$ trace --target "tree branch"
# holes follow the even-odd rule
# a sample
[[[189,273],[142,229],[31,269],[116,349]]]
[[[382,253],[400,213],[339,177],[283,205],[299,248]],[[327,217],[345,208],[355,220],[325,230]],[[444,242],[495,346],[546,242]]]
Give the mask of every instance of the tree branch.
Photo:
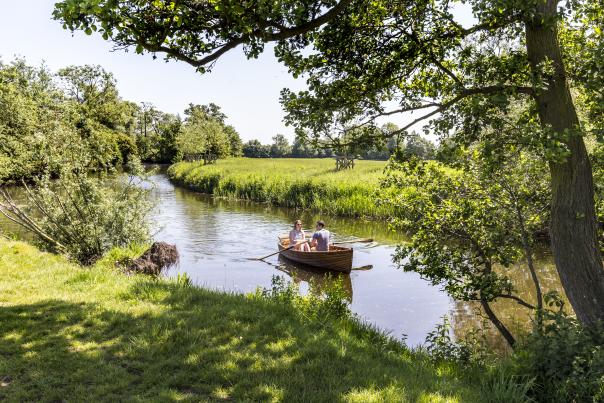
[[[441,103],[426,104],[418,107],[403,108],[399,110],[395,110],[387,113],[389,115],[433,107],[437,108],[417,118],[403,127],[397,130],[391,132],[386,135],[380,135],[379,138],[391,138],[404,132],[416,124],[450,108],[465,98],[476,95],[485,95],[494,94],[499,92],[512,91],[522,94],[533,96],[535,91],[532,87],[520,86],[492,85],[494,86],[471,88],[462,90],[458,95],[448,101]],[[379,117],[384,115],[378,114],[367,121],[342,131],[346,132],[354,128],[362,127],[374,121]],[[353,144],[352,142],[338,144],[341,146],[349,146]],[[373,136],[375,139],[379,136]]]
[[[389,136],[395,135],[405,131],[416,124],[431,117],[432,116],[445,110],[451,107],[463,99],[471,96],[480,94],[485,95],[510,90],[514,90],[520,93],[533,95],[533,89],[529,87],[501,86],[490,86],[488,87],[482,87],[463,90],[460,94],[448,101],[442,104],[434,110],[416,119],[397,131],[392,132]]]
[[[533,305],[525,301],[519,297],[514,295],[508,294],[501,294],[496,296],[496,297],[510,299],[515,301],[519,304],[525,307],[533,310],[537,308]]]
[[[451,78],[452,78],[455,83],[461,87],[464,87],[463,82],[449,69],[444,66],[436,57],[432,56],[431,55],[431,59],[436,66],[447,75]]]
[[[487,300],[481,297],[480,300],[481,305],[490,320],[511,347],[514,348],[516,342],[515,339],[511,333],[507,328],[496,315],[492,310]]]
[[[141,32],[132,27],[131,28],[137,35],[139,40],[136,43],[151,52],[163,52],[174,58],[185,62],[195,67],[199,68],[214,62],[225,53],[246,42],[253,38],[259,39],[265,42],[272,42],[286,39],[303,34],[319,27],[327,23],[333,19],[353,1],[351,0],[342,0],[324,14],[318,17],[294,27],[286,28],[279,24],[272,24],[268,21],[260,25],[265,26],[282,27],[278,32],[268,32],[263,29],[257,29],[246,35],[239,38],[235,38],[216,48],[213,52],[206,56],[199,59],[187,55],[175,49],[162,45],[146,42]]]

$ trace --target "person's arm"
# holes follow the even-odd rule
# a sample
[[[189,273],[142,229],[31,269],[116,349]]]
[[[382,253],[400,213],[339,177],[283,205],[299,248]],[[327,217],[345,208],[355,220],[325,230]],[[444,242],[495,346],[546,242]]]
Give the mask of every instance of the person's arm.
[[[289,234],[289,244],[290,246],[295,244],[296,243],[295,238],[295,231],[291,230]]]
[[[312,248],[316,247],[317,243],[317,240],[316,240],[318,236],[316,232],[312,235],[311,243],[310,241],[310,247]]]

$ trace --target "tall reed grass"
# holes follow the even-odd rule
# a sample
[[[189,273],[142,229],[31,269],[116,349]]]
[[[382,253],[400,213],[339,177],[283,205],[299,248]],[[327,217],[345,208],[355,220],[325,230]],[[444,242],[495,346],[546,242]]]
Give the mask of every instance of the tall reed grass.
[[[353,170],[335,171],[334,161],[330,159],[265,159],[231,158],[207,166],[200,162],[181,162],[173,165],[168,169],[168,174],[172,181],[191,190],[226,198],[251,200],[286,207],[317,211],[325,214],[358,217],[386,217],[389,213],[388,209],[375,203],[375,193],[386,162],[380,161],[358,161]]]

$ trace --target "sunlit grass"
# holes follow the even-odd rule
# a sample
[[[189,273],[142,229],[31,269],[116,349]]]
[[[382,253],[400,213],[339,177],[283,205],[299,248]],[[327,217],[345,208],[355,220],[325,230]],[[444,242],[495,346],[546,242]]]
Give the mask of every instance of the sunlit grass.
[[[141,276],[127,276],[114,270],[112,262],[122,254],[132,254],[137,251],[114,253],[92,268],[85,269],[68,262],[64,258],[44,253],[25,243],[0,240],[0,401],[206,401],[210,400],[265,401],[481,401],[477,386],[461,372],[434,366],[423,354],[410,351],[399,343],[349,318],[326,323],[302,318],[292,307],[257,297],[222,293],[187,286],[175,280],[155,280]]]
[[[313,210],[328,214],[350,216],[371,216],[378,217],[387,216],[387,210],[375,204],[375,191],[386,165],[385,161],[357,161],[355,168],[351,170],[335,171],[335,162],[331,159],[265,159],[231,158],[223,160],[218,160],[216,164],[205,166],[200,162],[181,162],[170,167],[168,174],[173,181],[192,190],[235,199],[245,199],[268,203],[272,205]]]

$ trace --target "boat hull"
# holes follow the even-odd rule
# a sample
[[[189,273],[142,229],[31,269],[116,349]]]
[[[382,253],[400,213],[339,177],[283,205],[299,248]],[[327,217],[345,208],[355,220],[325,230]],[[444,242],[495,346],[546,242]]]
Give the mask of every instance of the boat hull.
[[[279,243],[280,254],[284,257],[292,261],[319,268],[341,272],[350,273],[352,268],[353,249],[330,245],[330,251],[326,252],[318,251],[304,252],[287,249],[289,243]]]

